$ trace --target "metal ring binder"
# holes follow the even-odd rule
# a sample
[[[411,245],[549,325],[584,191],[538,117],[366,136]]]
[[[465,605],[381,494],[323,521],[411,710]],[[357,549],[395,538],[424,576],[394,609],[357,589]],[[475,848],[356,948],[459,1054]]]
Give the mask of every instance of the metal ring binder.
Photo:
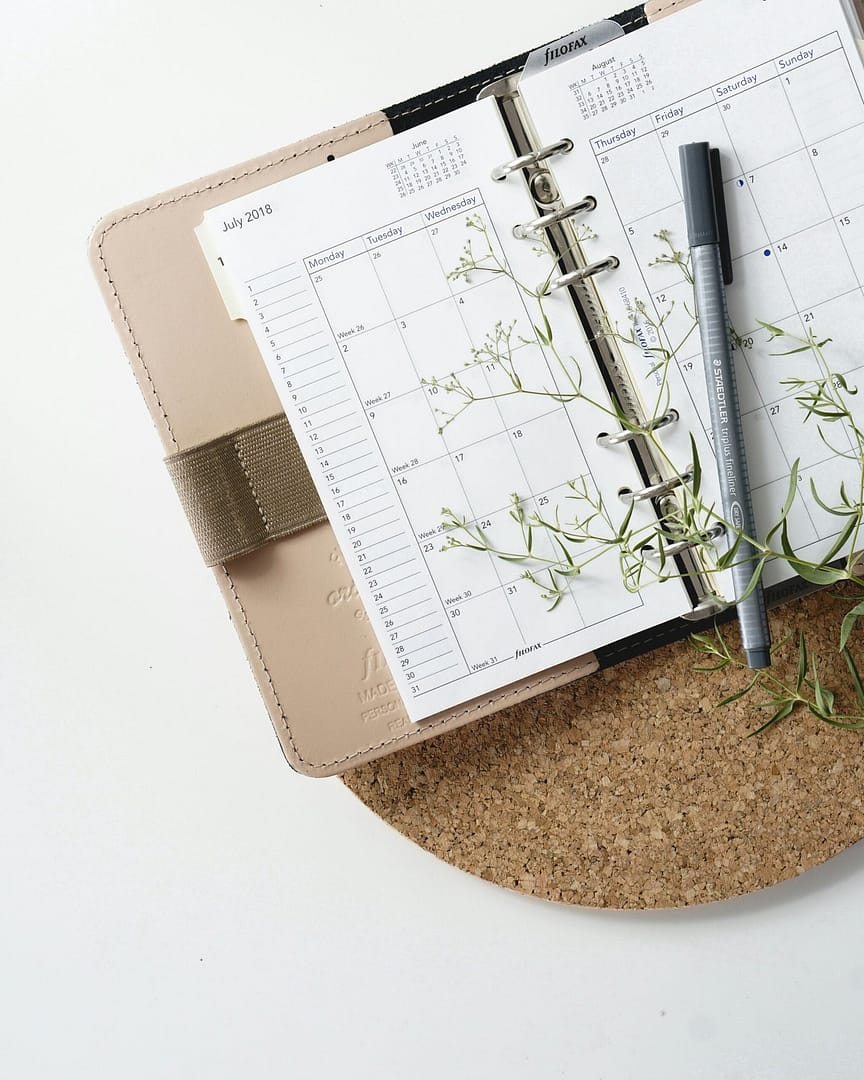
[[[664,545],[663,550],[666,556],[673,557],[698,547],[702,543],[706,543],[725,534],[725,527],[717,523],[700,536],[698,541],[680,541]]]
[[[644,431],[653,431],[658,430],[678,421],[679,415],[676,410],[670,409],[665,415],[648,424],[640,431],[627,430],[611,434],[604,432],[597,435],[596,440],[597,444],[603,447],[612,447],[626,443],[638,438],[644,437]]]
[[[499,166],[492,170],[491,177],[494,181],[502,181],[511,173],[534,165],[556,154],[569,152],[573,147],[572,139],[564,138],[529,153],[516,158]]]
[[[685,482],[692,478],[689,470],[682,477],[678,477],[634,491],[623,490],[619,493],[619,497],[625,502],[635,503],[648,501],[659,498],[672,493]]]
[[[616,256],[611,256],[590,264],[582,268],[560,276],[538,286],[537,291],[542,295],[580,282],[599,273],[616,269],[620,263]]]
[[[588,194],[571,206],[562,207],[564,201],[548,165],[543,164],[545,158],[572,150],[573,143],[568,139],[537,149],[532,124],[519,94],[517,77],[509,76],[485,87],[478,97],[493,97],[512,143],[515,160],[498,167],[491,175],[498,181],[521,169],[539,218],[514,224],[513,233],[519,240],[534,235],[547,241],[557,266],[536,290],[539,297],[571,285],[568,295],[588,338],[588,345],[608,385],[614,406],[621,411],[622,425],[645,432],[645,417],[631,378],[616,343],[604,331],[604,313],[599,293],[591,281],[592,276],[620,265],[614,256],[583,267],[584,255],[565,222],[570,215],[593,210],[597,204]],[[714,595],[709,574],[695,552],[683,551],[675,557],[694,613],[683,616],[698,621],[725,608],[725,602]],[[600,443],[607,446],[626,445],[645,483],[664,475],[651,440],[624,433],[619,436],[602,434]],[[653,506],[659,521],[663,520],[663,493],[674,499],[674,484],[646,489],[636,501],[660,498]],[[674,422],[678,417],[670,411],[656,426]]]
[[[728,601],[721,597],[711,593],[707,593],[701,596],[690,612],[681,616],[684,620],[692,622],[699,622],[717,615],[726,610],[730,605]]]
[[[581,200],[544,215],[524,224],[517,224],[513,229],[514,236],[520,239],[530,238],[537,235],[546,229],[566,219],[579,213],[589,212],[595,209],[598,201],[592,196],[586,196]]]

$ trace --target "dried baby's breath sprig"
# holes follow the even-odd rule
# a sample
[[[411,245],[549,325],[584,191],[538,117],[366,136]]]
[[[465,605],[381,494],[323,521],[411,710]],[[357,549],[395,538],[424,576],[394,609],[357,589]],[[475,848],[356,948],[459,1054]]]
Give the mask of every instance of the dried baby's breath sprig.
[[[467,548],[522,566],[522,579],[535,586],[553,610],[578,584],[585,570],[601,558],[616,557],[624,587],[637,593],[651,583],[687,576],[667,550],[683,543],[700,550],[704,563],[725,571],[735,564],[742,541],[748,540],[757,554],[748,592],[757,586],[767,565],[776,560],[785,562],[795,573],[813,585],[842,587],[843,608],[838,624],[837,646],[846,661],[853,710],[839,711],[838,696],[821,682],[813,650],[802,633],[796,679],[786,682],[770,669],[755,673],[744,689],[722,699],[720,706],[761,693],[757,708],[772,711],[761,732],[803,707],[823,722],[851,730],[864,730],[864,689],[851,648],[864,612],[864,560],[859,556],[864,512],[864,436],[853,407],[859,389],[831,367],[825,352],[831,338],[817,338],[810,330],[801,337],[769,323],[759,324],[769,339],[785,346],[776,356],[810,355],[815,361],[816,376],[790,375],[783,383],[802,412],[802,423],[814,425],[827,448],[855,474],[852,480],[840,478],[835,491],[827,491],[810,479],[808,495],[823,512],[837,518],[839,532],[822,559],[815,563],[793,547],[789,533],[789,514],[802,496],[800,460],[792,464],[786,497],[764,540],[746,536],[703,496],[703,470],[695,440],[691,437],[691,461],[686,471],[669,458],[656,422],[670,409],[669,370],[698,327],[694,298],[684,304],[685,320],[676,342],[669,339],[673,303],[658,313],[637,299],[629,328],[603,325],[601,333],[623,349],[651,359],[645,382],[653,384],[644,424],[636,424],[613,404],[586,395],[579,361],[559,353],[544,305],[556,264],[549,250],[550,268],[545,280],[532,289],[517,280],[494,245],[484,222],[476,215],[467,221],[472,233],[450,278],[470,281],[475,274],[507,275],[536,310],[533,339],[515,335],[515,323],[498,322],[457,373],[424,382],[450,396],[454,407],[436,410],[442,432],[478,402],[520,395],[540,396],[560,405],[582,400],[626,430],[642,436],[677,487],[675,497],[662,502],[657,521],[635,523],[633,504],[608,507],[588,476],[573,477],[566,499],[543,514],[514,493],[509,514],[519,525],[521,541],[514,549],[500,547],[487,529],[447,509],[441,513],[448,535],[444,549]],[[714,672],[746,667],[716,630],[691,637],[694,647],[711,659],[698,670]],[[561,386],[531,386],[519,373],[517,351],[522,348],[541,348],[560,379]],[[669,231],[655,234],[661,249],[652,266],[674,267],[693,289],[689,255],[677,249]],[[478,392],[463,373],[480,365],[503,376],[506,390]],[[732,333],[738,347],[752,347],[753,337],[743,339]]]

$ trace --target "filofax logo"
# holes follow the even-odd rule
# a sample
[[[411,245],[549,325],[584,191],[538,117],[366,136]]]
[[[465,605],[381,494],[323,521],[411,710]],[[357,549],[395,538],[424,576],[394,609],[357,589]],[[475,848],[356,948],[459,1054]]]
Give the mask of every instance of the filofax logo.
[[[588,48],[587,33],[580,36],[574,36],[552,46],[547,46],[545,52],[544,67],[548,67],[551,62],[559,60],[572,53],[584,48]]]
[[[623,37],[625,32],[622,26],[613,20],[604,20],[575,31],[536,49],[529,54],[523,72],[523,78],[546,70],[579,54]]]

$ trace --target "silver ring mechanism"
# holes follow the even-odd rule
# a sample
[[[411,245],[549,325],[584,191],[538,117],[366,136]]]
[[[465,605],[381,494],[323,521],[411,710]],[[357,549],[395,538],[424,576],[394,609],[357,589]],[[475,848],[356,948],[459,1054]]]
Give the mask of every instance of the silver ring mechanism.
[[[692,610],[681,617],[685,620],[692,622],[699,622],[717,615],[728,609],[731,605],[724,598],[710,593],[702,596]]]
[[[600,273],[616,269],[621,264],[617,256],[610,256],[604,259],[590,264],[578,270],[570,272],[540,284],[536,290],[541,296],[552,292],[581,282]]]
[[[612,447],[630,442],[636,439],[644,437],[645,431],[657,431],[680,420],[677,410],[670,409],[665,415],[644,426],[643,430],[635,431],[627,430],[611,434],[604,432],[599,434],[596,438],[597,444],[603,447]]]
[[[663,549],[666,556],[674,557],[687,551],[694,549],[702,544],[718,538],[725,534],[725,530],[724,526],[720,524],[716,524],[700,536],[698,541],[681,541],[665,545]]]
[[[689,468],[683,477],[678,477],[634,491],[626,490],[619,491],[619,498],[626,503],[638,503],[650,501],[671,494],[684,483],[688,482],[693,477]]]
[[[557,154],[570,152],[573,148],[572,139],[564,138],[525,155],[521,156],[494,168],[491,173],[491,178],[495,181],[502,181],[512,173],[535,165]]]
[[[523,239],[536,238],[545,230],[576,214],[585,213],[595,210],[598,201],[592,196],[587,196],[579,201],[544,215],[524,224],[517,224],[513,229],[513,233],[516,238]]]

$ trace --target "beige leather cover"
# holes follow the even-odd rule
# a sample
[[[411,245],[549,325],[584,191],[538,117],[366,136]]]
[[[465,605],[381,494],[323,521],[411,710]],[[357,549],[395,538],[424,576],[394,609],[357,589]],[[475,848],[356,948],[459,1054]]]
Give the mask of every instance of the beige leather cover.
[[[98,224],[90,244],[93,267],[168,455],[179,452],[282,411],[246,323],[229,319],[193,231],[209,208],[392,134],[387,118],[379,112],[261,158],[189,184],[113,213]],[[595,671],[596,659],[586,656],[492,695],[416,725],[408,721],[328,525],[318,525],[215,568],[217,578],[287,759],[297,771],[316,776],[331,775]]]

